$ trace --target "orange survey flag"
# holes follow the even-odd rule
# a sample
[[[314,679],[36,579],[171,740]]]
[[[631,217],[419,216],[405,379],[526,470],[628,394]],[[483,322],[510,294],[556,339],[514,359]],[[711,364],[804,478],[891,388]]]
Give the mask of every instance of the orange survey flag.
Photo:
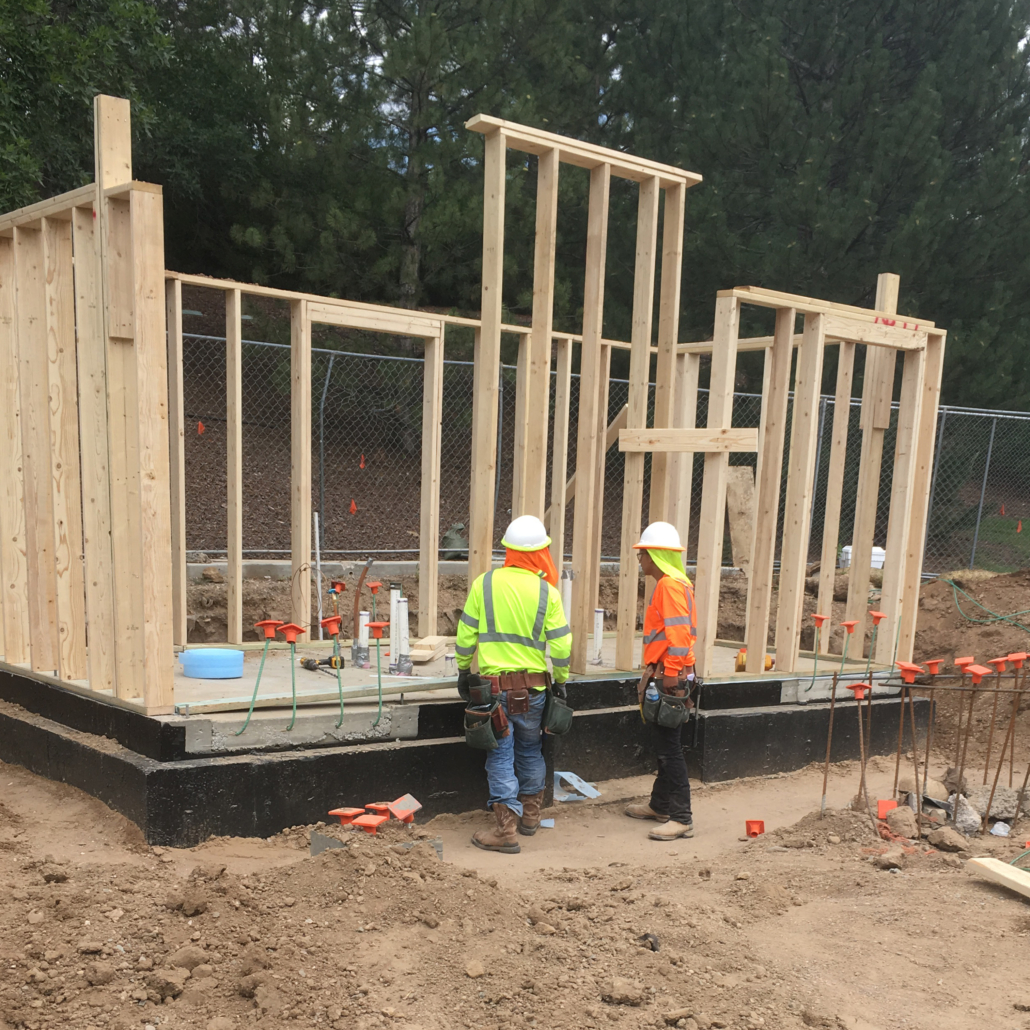
[[[352,515],[357,512],[357,508],[356,503],[354,499],[352,499],[349,507],[349,511]]]
[[[198,435],[202,435],[204,433],[205,429],[204,423],[202,421],[198,421],[197,426],[197,431]]]

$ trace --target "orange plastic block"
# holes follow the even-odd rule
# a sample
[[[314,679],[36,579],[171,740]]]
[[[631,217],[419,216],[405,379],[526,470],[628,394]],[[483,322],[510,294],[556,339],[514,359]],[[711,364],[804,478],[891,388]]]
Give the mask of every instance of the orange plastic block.
[[[367,803],[364,810],[377,814],[384,815],[388,818],[390,813],[389,808],[389,803],[383,802]]]
[[[765,832],[764,821],[762,820],[746,820],[746,835],[751,838],[757,837]]]
[[[359,828],[370,834],[375,835],[379,826],[383,823],[388,821],[389,816],[369,813],[366,813],[357,817],[352,821],[351,825]]]
[[[404,823],[413,823],[415,814],[423,806],[409,793],[388,804],[389,811],[395,818]]]
[[[898,661],[897,664],[902,676],[903,682],[907,684],[913,684],[916,675],[924,673],[922,666],[913,663]]]
[[[338,816],[341,825],[350,825],[355,818],[365,813],[365,809],[357,808],[344,807],[328,811],[329,816]]]
[[[887,814],[889,811],[898,808],[898,803],[896,799],[886,800],[881,799],[877,801],[877,817],[880,819],[886,819]]]

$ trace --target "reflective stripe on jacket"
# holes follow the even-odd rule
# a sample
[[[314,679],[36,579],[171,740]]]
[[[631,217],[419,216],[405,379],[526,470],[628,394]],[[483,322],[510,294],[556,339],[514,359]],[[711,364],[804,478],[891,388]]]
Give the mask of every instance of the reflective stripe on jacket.
[[[645,612],[643,659],[645,665],[662,663],[666,674],[674,675],[684,668],[694,665],[693,645],[696,639],[696,621],[693,586],[665,574],[658,582]]]
[[[456,664],[461,669],[469,668],[478,646],[479,669],[485,676],[516,671],[547,672],[546,652],[549,645],[554,680],[562,683],[568,676],[572,639],[559,592],[538,574],[516,567],[491,570],[474,581],[458,623],[456,647]]]

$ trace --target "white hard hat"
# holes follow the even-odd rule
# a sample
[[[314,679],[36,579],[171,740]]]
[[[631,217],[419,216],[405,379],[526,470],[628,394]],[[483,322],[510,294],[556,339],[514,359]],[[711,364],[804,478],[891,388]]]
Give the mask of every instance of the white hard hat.
[[[657,521],[647,526],[643,531],[639,542],[634,545],[634,549],[648,549],[684,551],[678,531],[672,524],[661,521]]]
[[[524,515],[513,520],[509,525],[501,542],[504,547],[520,551],[535,551],[549,546],[551,541],[541,520],[531,515]]]

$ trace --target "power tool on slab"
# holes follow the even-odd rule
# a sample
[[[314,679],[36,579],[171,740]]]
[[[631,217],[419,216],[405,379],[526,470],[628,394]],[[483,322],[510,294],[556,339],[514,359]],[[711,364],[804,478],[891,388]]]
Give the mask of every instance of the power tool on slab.
[[[342,669],[345,667],[342,655],[334,654],[322,659],[309,658],[303,658],[300,663],[303,668],[310,671],[327,671],[330,669]]]

